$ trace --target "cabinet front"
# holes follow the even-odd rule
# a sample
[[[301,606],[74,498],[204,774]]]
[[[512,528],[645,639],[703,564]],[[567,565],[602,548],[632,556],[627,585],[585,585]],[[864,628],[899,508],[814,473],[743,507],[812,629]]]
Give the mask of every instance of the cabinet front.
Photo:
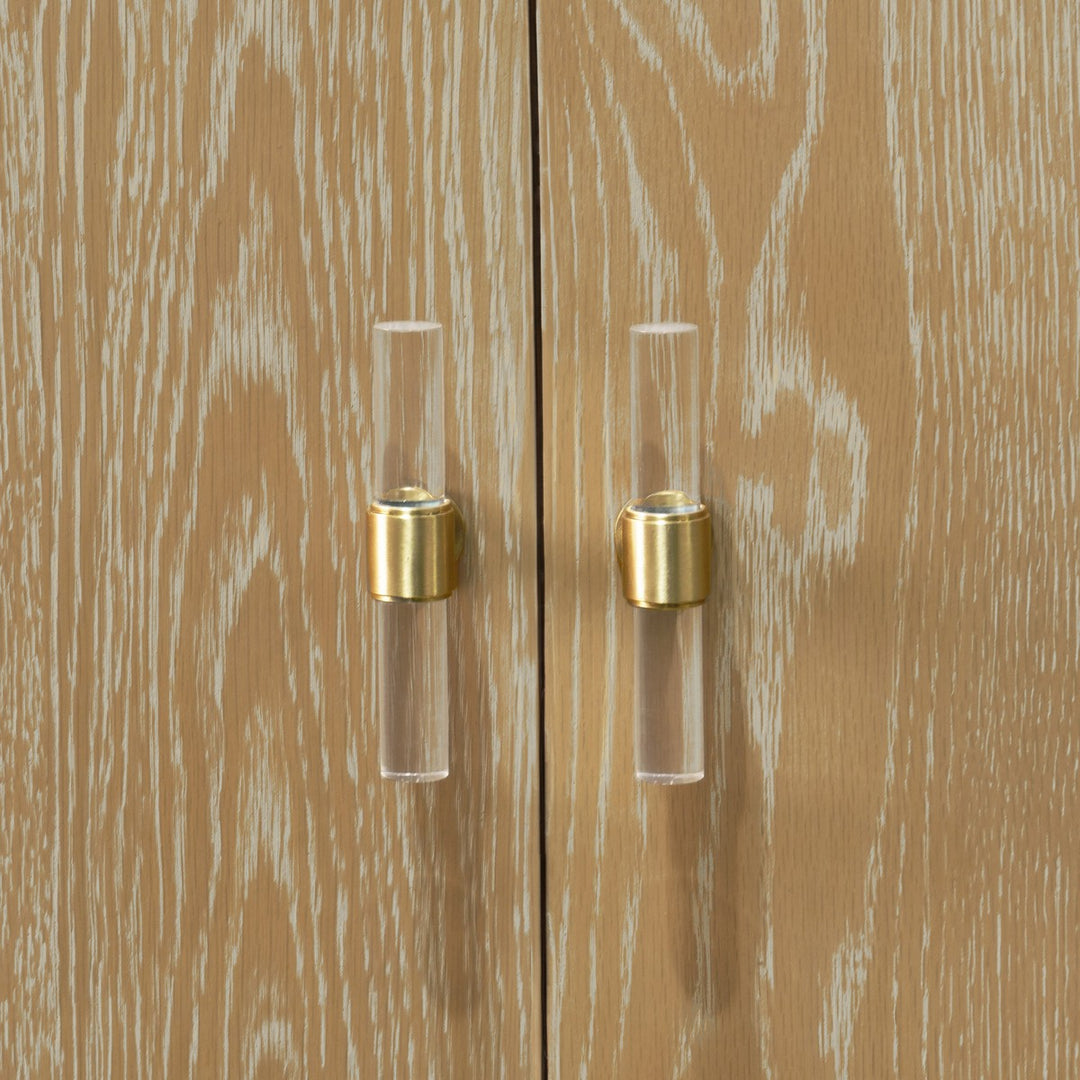
[[[65,5],[0,4],[0,1067],[2,1077],[1080,1077],[1080,727],[1078,448],[1080,444],[1080,13],[1072,0],[984,9],[955,0],[724,3],[561,0],[143,4],[76,0]]]

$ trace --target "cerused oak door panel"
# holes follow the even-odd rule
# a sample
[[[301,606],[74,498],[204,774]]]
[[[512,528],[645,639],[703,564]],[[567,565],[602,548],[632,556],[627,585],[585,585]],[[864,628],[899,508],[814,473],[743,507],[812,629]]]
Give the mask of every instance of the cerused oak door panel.
[[[524,4],[495,0],[485,6],[371,2],[76,3],[0,5],[0,93],[3,130],[0,465],[0,699],[3,782],[0,797],[0,1072],[3,1076],[537,1076],[540,1060],[536,702],[537,663],[527,27]],[[451,778],[434,786],[382,783],[375,738],[373,612],[362,583],[363,520],[370,491],[371,325],[380,317],[435,317],[446,324],[448,491],[463,507],[470,537],[451,611]]]
[[[884,0],[875,6],[781,0],[730,3],[540,0],[538,14],[543,314],[548,1030],[552,1076],[1080,1076],[1079,515],[1078,511],[1080,11],[1068,1],[1042,5]],[[610,531],[629,477],[628,326],[661,318],[696,321],[702,327],[703,495],[715,513],[715,588],[705,612],[706,780],[688,788],[642,787],[632,776],[632,612],[619,597]]]

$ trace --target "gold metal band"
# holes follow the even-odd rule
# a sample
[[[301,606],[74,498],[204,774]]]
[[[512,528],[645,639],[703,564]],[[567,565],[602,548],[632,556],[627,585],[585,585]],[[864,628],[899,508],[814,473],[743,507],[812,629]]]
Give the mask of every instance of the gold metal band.
[[[624,597],[634,606],[653,609],[679,609],[697,606],[704,602],[710,593],[712,536],[710,513],[704,505],[677,491],[662,491],[627,503],[619,514],[615,532],[616,551],[621,571]]]
[[[459,507],[448,497],[435,498],[424,489],[411,487],[390,490],[369,506],[367,513],[367,561],[369,589],[375,599],[381,601],[429,601],[447,598],[458,584],[458,561],[464,544],[464,523]]]

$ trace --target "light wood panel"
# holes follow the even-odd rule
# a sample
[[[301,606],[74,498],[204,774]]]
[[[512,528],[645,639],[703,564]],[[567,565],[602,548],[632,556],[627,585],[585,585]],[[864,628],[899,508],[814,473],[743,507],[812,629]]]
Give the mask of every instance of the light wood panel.
[[[522,4],[208,2],[165,6],[77,0],[71,4],[0,5],[0,96],[4,119],[2,506],[0,704],[3,708],[0,1073],[6,1076],[536,1076],[540,1061],[536,703],[535,497],[526,23]],[[433,787],[397,786],[380,781],[375,740],[373,610],[361,587],[363,514],[370,492],[370,330],[378,317],[435,317],[447,325],[448,490],[465,510],[471,538],[451,611],[452,778]]]
[[[538,4],[543,238],[548,1027],[553,1076],[736,1077],[1080,1076],[1080,713],[1080,516],[1078,512],[1080,11],[1067,0],[1038,5],[885,0],[875,7],[842,3],[540,0]],[[667,317],[701,324],[705,489],[717,530],[716,591],[706,610],[706,781],[684,789],[641,787],[633,780],[631,612],[617,595],[610,525],[628,492],[628,326]]]
[[[44,185],[42,116],[34,104],[42,96],[39,26],[30,5],[0,6],[0,1064],[3,1075],[14,1075],[17,1061],[28,1077],[53,1074],[59,1046],[55,848],[58,765],[46,618],[49,603],[46,429],[44,373],[41,363],[41,284],[39,274],[43,236],[40,208]]]

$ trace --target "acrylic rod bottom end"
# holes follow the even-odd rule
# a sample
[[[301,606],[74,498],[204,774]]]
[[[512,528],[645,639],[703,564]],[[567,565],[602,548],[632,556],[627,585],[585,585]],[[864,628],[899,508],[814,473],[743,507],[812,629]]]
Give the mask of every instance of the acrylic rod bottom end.
[[[449,774],[449,769],[423,772],[395,772],[382,769],[381,774],[384,780],[413,783],[425,783],[434,782],[445,779]]]
[[[657,773],[637,771],[637,779],[643,782],[670,786],[688,784],[701,781],[705,775],[703,771],[680,773]]]

